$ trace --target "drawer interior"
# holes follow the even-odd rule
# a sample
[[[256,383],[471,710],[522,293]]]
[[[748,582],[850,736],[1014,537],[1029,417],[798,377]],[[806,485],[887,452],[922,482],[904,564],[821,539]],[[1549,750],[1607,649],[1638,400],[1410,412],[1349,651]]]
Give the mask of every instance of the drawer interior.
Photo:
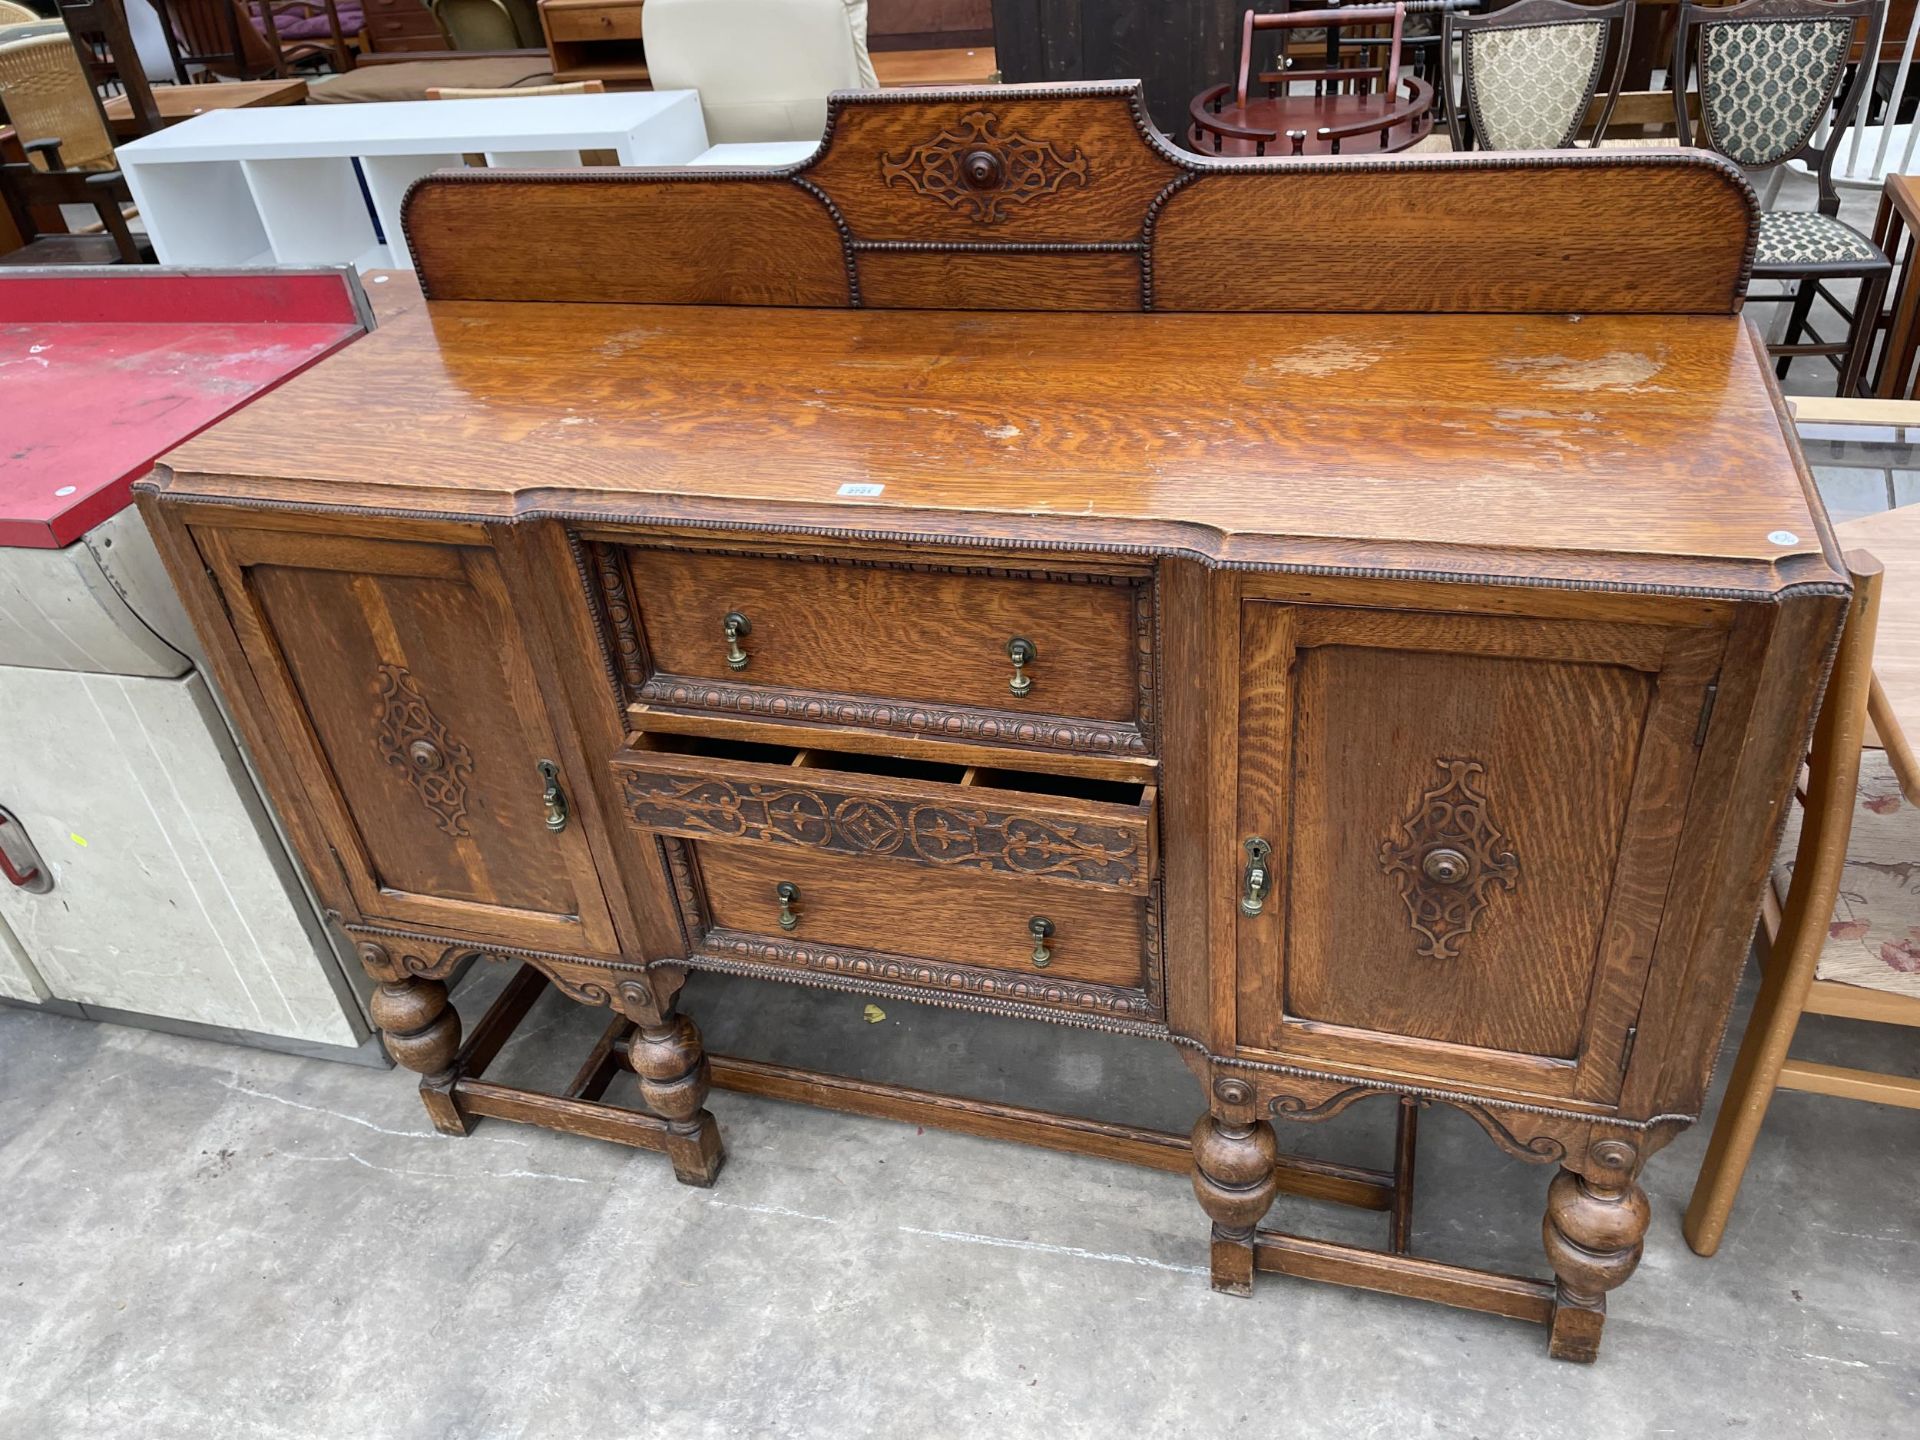
[[[893,778],[912,781],[1083,801],[1137,809],[1146,804],[1152,787],[1142,783],[994,767],[971,766],[892,755],[791,746],[700,736],[657,733],[640,736],[635,748],[646,753],[697,756],[738,763]]]

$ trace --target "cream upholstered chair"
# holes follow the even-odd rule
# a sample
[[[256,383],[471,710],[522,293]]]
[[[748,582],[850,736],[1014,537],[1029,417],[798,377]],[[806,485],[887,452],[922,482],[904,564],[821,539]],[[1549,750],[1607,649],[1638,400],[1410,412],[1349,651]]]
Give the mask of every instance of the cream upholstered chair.
[[[693,164],[793,164],[811,152],[824,132],[828,94],[834,90],[878,88],[866,43],[867,0],[649,0],[642,12],[643,35],[652,86],[658,91],[691,89],[699,92],[711,149]]]
[[[21,141],[58,140],[62,165],[71,170],[111,170],[114,165],[113,145],[97,99],[64,30],[59,34],[39,35],[9,43],[0,40],[0,101]]]

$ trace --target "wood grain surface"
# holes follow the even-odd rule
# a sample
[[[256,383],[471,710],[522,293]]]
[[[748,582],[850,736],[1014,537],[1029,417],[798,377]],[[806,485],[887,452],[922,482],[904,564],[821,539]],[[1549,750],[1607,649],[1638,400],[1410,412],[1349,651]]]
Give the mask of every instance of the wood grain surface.
[[[927,308],[1298,312],[1734,313],[1744,292],[1759,212],[1752,190],[1732,165],[1704,150],[1441,155],[1412,158],[1218,161],[1173,148],[1146,121],[1135,81],[1083,85],[844,93],[832,97],[823,148],[796,167],[758,170],[443,171],[417,184],[404,205],[407,236],[427,294],[443,300],[601,300]],[[1064,284],[1051,292],[1036,280],[1052,271]]]
[[[813,945],[838,945],[1026,974],[1038,981],[1060,978],[1128,988],[1144,985],[1146,931],[1142,897],[1081,887],[1034,887],[1031,883],[988,876],[950,874],[887,860],[840,858],[752,844],[698,842],[691,848],[708,897],[712,924],[723,929]],[[800,920],[791,932],[780,929],[775,887],[784,881],[797,885],[801,896],[793,907]],[[1029,922],[1036,914],[1053,922],[1047,966],[1034,967]]]
[[[1771,589],[1783,557],[1823,553],[1797,460],[1741,321],[1720,317],[996,315],[768,311],[750,308],[435,304],[405,314],[170,454],[160,476],[175,492],[313,504],[435,509],[503,517],[532,510],[747,519],[922,534],[1084,536],[1088,519],[1161,522],[1162,542],[1231,558],[1306,558],[1312,547],[1260,545],[1254,536],[1347,539],[1409,568],[1452,547],[1496,568],[1498,551],[1554,552],[1565,569],[1624,579],[1620,562],[1582,563],[1580,555],[1696,557],[1741,561],[1745,584]],[[841,496],[847,483],[883,486],[880,495]]]

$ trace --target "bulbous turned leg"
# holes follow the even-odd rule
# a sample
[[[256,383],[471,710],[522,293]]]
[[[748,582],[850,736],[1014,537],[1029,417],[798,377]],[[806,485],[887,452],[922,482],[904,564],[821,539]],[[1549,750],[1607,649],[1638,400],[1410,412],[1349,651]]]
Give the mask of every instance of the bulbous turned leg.
[[[468,1128],[451,1099],[451,1070],[461,1042],[461,1026],[458,1014],[449,1004],[447,986],[441,981],[404,977],[382,980],[373,992],[369,1009],[388,1053],[397,1064],[422,1075],[422,1099],[436,1128],[446,1134],[465,1135]]]
[[[1543,1231],[1545,1250],[1557,1278],[1555,1305],[1551,1322],[1550,1356],[1588,1364],[1596,1359],[1606,1312],[1605,1294],[1621,1285],[1638,1267],[1650,1218],[1649,1200],[1637,1182],[1630,1152],[1624,1163],[1608,1165],[1607,1142],[1595,1147],[1603,1162],[1586,1175],[1563,1168],[1550,1185]]]
[[[1212,1289],[1240,1296],[1251,1296],[1255,1266],[1255,1229],[1279,1191],[1277,1136],[1265,1119],[1245,1117],[1223,1119],[1211,1113],[1202,1116],[1192,1132],[1193,1184],[1196,1197],[1212,1221],[1210,1255]]]
[[[698,1029],[690,1017],[670,1011],[656,1020],[640,1020],[627,1052],[645,1105],[668,1122],[665,1148],[680,1183],[703,1187],[712,1186],[725,1157],[715,1118],[703,1107],[710,1088],[710,1069]]]

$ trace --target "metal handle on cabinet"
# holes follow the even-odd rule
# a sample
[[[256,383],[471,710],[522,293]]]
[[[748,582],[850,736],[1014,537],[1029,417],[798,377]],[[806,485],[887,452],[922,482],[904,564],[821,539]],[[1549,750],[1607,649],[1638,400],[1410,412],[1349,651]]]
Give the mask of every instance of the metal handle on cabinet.
[[[1423,857],[1421,868],[1424,875],[1433,882],[1445,885],[1457,885],[1467,878],[1471,869],[1471,863],[1464,853],[1448,847],[1435,847]]]
[[[1030,958],[1033,965],[1038,968],[1045,968],[1051,963],[1052,952],[1045,942],[1054,934],[1054,924],[1043,916],[1033,916],[1028,923],[1028,931],[1033,941],[1033,950]]]
[[[723,631],[727,649],[727,663],[730,668],[737,671],[747,667],[750,657],[741,645],[740,640],[751,633],[751,625],[747,617],[739,612],[730,612],[724,617]]]
[[[792,931],[799,925],[800,917],[793,908],[800,900],[800,892],[797,886],[790,882],[779,882],[774,889],[779,905],[778,923],[783,930]]]
[[[542,799],[546,812],[545,824],[549,831],[557,833],[564,830],[569,820],[569,808],[567,796],[560,783],[558,769],[552,761],[543,759],[538,762],[537,769],[544,782]]]
[[[1270,843],[1260,837],[1248,837],[1243,843],[1247,858],[1240,907],[1245,914],[1252,916],[1262,913],[1272,885],[1272,876],[1269,864],[1271,849]]]
[[[0,806],[0,873],[12,884],[30,893],[43,894],[53,890],[53,879],[45,862],[36,851],[17,818],[9,811]]]
[[[1025,667],[1031,665],[1037,657],[1037,649],[1031,641],[1021,637],[1014,637],[1007,641],[1006,652],[1014,667],[1014,673],[1009,682],[1009,689],[1015,696],[1025,696],[1030,692],[1033,682],[1031,677],[1025,673]]]

